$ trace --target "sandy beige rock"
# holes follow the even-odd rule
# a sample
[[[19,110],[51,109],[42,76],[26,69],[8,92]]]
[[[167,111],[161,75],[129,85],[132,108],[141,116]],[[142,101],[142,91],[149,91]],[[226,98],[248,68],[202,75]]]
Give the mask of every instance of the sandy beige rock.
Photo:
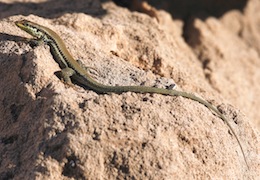
[[[259,80],[258,52],[238,37],[220,20],[213,18],[204,21],[196,19],[192,22],[189,31],[197,33],[198,37],[190,36],[190,40],[187,44],[181,36],[182,22],[173,21],[166,12],[159,12],[161,25],[147,15],[120,8],[111,3],[102,4],[106,14],[97,17],[78,12],[64,14],[57,18],[45,19],[35,15],[6,17],[0,21],[0,102],[0,179],[15,179],[172,179],[257,179],[260,175],[259,143],[260,136],[258,130],[251,125],[252,118],[257,117],[256,112],[248,112],[248,107],[240,107],[241,103],[250,100],[246,106],[250,106],[250,102],[257,103],[257,99],[253,94],[245,99],[237,94],[241,93],[243,96],[248,92],[240,90],[242,82],[248,80],[244,86],[248,87]],[[22,42],[22,37],[31,37],[13,25],[15,21],[24,18],[51,28],[60,35],[75,59],[79,59],[87,66],[95,67],[98,73],[92,75],[100,82],[111,85],[142,85],[165,87],[177,82],[178,87],[201,96],[218,106],[229,119],[243,146],[250,169],[247,169],[237,142],[224,122],[201,104],[184,98],[148,94],[124,93],[120,95],[112,94],[100,94],[78,87],[67,87],[53,74],[60,69],[49,52],[48,46],[40,46],[33,49],[27,44]],[[239,80],[234,76],[245,78]],[[237,58],[237,66],[233,66]],[[258,87],[250,87],[257,91]]]
[[[252,122],[259,123],[257,121],[260,117],[257,111],[260,104],[259,98],[260,86],[258,83],[260,78],[260,57],[255,48],[249,46],[240,38],[227,29],[217,19],[209,18],[204,22],[198,19],[194,20],[193,28],[190,29],[190,37],[189,42],[202,62],[205,74],[208,81],[214,89],[222,94],[242,110]]]

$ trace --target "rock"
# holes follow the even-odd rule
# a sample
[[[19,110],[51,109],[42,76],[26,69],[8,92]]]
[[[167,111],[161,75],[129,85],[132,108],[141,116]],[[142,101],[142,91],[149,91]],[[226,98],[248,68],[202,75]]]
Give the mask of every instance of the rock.
[[[257,111],[259,87],[259,57],[257,48],[247,41],[247,36],[237,36],[246,24],[246,18],[252,17],[239,12],[229,12],[220,18],[209,17],[206,21],[195,17],[185,25],[186,40],[182,37],[183,21],[172,19],[168,13],[162,10],[158,11],[160,22],[143,13],[133,12],[109,2],[103,3],[102,7],[94,0],[88,14],[82,12],[82,7],[75,1],[75,13],[64,13],[70,5],[62,5],[59,13],[53,10],[48,14],[48,2],[34,5],[45,7],[39,11],[30,9],[30,5],[21,7],[15,4],[11,6],[3,3],[4,7],[9,7],[8,11],[0,8],[3,12],[0,24],[0,145],[0,179],[155,179],[257,179],[259,175],[260,161],[259,157],[260,137],[258,130],[253,128],[253,122],[257,122],[258,115]],[[86,66],[94,67],[98,72],[92,71],[93,78],[106,85],[138,85],[155,86],[165,88],[176,83],[176,88],[191,92],[209,101],[218,107],[228,119],[240,140],[247,158],[249,170],[246,165],[236,140],[226,124],[203,105],[188,99],[154,94],[141,94],[129,92],[121,94],[101,94],[75,86],[71,87],[66,85],[53,74],[60,69],[50,53],[49,46],[43,45],[33,48],[22,41],[24,37],[31,37],[15,26],[14,21],[26,19],[48,27],[58,33],[75,59],[79,59]],[[47,13],[42,18],[37,15],[27,15],[23,8],[31,12]],[[236,16],[235,27],[227,26],[231,20],[230,16]],[[18,7],[21,15],[14,15]],[[248,4],[244,9],[250,9]]]

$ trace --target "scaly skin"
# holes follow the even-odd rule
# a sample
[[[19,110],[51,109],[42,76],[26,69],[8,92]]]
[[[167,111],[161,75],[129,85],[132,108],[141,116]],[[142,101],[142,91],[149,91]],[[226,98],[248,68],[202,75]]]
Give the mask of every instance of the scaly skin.
[[[33,41],[40,41],[45,43],[50,46],[51,54],[53,55],[54,59],[59,65],[61,69],[62,77],[64,81],[70,84],[72,80],[87,88],[89,88],[99,93],[107,93],[111,92],[115,93],[120,94],[124,92],[149,93],[154,93],[166,95],[177,96],[181,96],[198,102],[204,105],[209,109],[216,113],[228,126],[232,132],[238,143],[242,152],[246,164],[248,168],[248,166],[244,152],[244,151],[240,142],[230,123],[228,121],[226,117],[214,106],[208,102],[190,93],[185,92],[181,91],[158,88],[143,86],[110,86],[101,84],[96,81],[89,75],[88,71],[77,62],[68,51],[65,45],[62,40],[55,32],[48,28],[32,22],[25,20],[14,22],[19,28],[25,31],[37,39]]]

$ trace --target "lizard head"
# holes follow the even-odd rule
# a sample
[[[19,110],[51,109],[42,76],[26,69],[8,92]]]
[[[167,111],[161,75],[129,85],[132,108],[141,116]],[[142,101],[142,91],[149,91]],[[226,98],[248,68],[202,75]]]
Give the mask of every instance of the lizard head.
[[[22,21],[17,21],[15,22],[16,26],[17,26],[21,29],[25,31],[31,35],[37,38],[41,38],[45,35],[44,34],[41,30],[40,32],[41,26],[35,23],[25,20],[20,20]]]

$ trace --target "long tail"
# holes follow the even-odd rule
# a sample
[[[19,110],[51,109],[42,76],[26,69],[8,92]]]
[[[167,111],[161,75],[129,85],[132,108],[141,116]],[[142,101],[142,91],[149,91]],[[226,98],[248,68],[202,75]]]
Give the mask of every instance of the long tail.
[[[248,168],[249,170],[249,168],[245,155],[244,151],[240,142],[236,134],[231,125],[225,116],[214,106],[205,100],[201,98],[196,96],[193,94],[182,91],[172,90],[165,89],[152,87],[142,86],[109,86],[99,83],[93,79],[87,74],[84,78],[77,76],[75,77],[78,82],[83,85],[95,91],[100,93],[104,93],[113,92],[119,94],[125,92],[147,93],[154,93],[166,95],[177,96],[181,96],[198,102],[204,105],[209,109],[216,113],[228,126],[232,133],[235,137],[238,143],[243,155],[244,160]]]

